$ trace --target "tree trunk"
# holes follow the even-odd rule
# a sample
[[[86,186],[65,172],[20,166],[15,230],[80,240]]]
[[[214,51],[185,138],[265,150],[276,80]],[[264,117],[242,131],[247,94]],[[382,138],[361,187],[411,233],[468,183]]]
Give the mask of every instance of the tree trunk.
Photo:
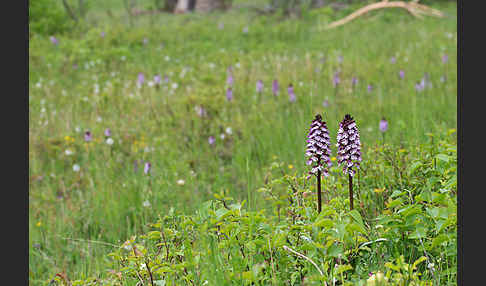
[[[186,13],[188,11],[189,5],[189,1],[187,0],[178,0],[174,13],[178,14],[179,13]]]
[[[225,0],[196,0],[195,9],[196,11],[201,12],[210,12],[216,10],[222,10],[226,8],[228,6]]]

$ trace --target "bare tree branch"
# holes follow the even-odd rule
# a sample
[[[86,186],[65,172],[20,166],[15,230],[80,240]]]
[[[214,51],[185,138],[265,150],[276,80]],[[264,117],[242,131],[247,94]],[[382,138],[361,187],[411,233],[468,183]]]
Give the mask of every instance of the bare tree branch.
[[[74,13],[72,9],[69,5],[67,1],[68,0],[63,0],[63,5],[68,15],[76,22],[78,22],[78,18],[77,17]]]

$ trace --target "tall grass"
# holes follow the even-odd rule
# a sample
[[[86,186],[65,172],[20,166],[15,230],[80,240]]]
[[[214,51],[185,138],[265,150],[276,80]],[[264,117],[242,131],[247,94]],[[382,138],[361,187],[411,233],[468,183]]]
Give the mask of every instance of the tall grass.
[[[148,229],[148,224],[172,207],[189,213],[215,193],[225,189],[238,200],[247,199],[250,209],[264,209],[265,204],[254,191],[265,180],[264,170],[276,156],[288,165],[288,172],[305,172],[304,141],[308,125],[316,113],[323,113],[333,139],[344,113],[353,114],[359,126],[364,149],[382,140],[377,126],[382,116],[388,119],[387,143],[401,144],[404,149],[428,140],[427,133],[440,133],[456,126],[456,17],[418,20],[401,11],[381,11],[333,30],[323,30],[321,25],[333,19],[324,9],[305,14],[303,19],[279,20],[273,17],[255,17],[251,14],[233,11],[208,15],[158,15],[152,19],[139,18],[133,28],[119,18],[105,19],[85,31],[59,37],[60,46],[53,46],[47,37],[33,35],[29,44],[29,276],[32,284],[38,285],[64,270],[71,278],[92,275],[103,269],[112,246]],[[226,70],[231,64],[234,75],[234,101],[228,103],[224,97]],[[169,76],[170,80],[159,89],[146,84],[156,73]],[[432,88],[417,93],[414,86],[426,73],[430,76]],[[143,174],[143,165],[135,173],[133,165],[134,160],[150,161],[153,167],[150,175]],[[115,143],[110,147],[104,142],[103,130],[108,127],[112,130]],[[291,82],[294,86],[298,101],[289,103],[286,87]],[[280,95],[276,97],[271,94],[271,82],[275,78],[280,82]],[[85,129],[94,133],[94,142],[87,144],[82,140]],[[335,89],[332,84],[332,75],[340,69],[341,84]],[[141,89],[135,83],[139,72],[145,73],[146,81]],[[260,78],[265,83],[262,95],[256,95],[255,84]],[[456,5],[445,4],[439,8],[454,16]],[[209,117],[199,117],[193,108],[203,105]],[[355,75],[360,81],[352,91],[351,79]],[[210,134],[216,137],[214,146],[208,144]],[[80,164],[81,172],[73,172],[72,165]],[[405,70],[405,79],[399,79],[399,69]],[[450,56],[446,64],[440,60],[443,54]],[[67,148],[76,152],[69,156],[64,153]],[[224,22],[224,30],[217,29],[220,22]],[[391,56],[396,56],[397,63],[390,63]],[[367,91],[367,84],[373,84],[372,92]],[[241,32],[248,24],[249,34]],[[74,142],[66,140],[65,135],[74,138]],[[323,100],[328,100],[329,106],[323,107]],[[105,38],[100,37],[101,30],[106,32]],[[343,58],[342,64],[337,61],[340,54]],[[93,18],[103,13],[94,11]],[[446,82],[439,81],[445,74]],[[231,135],[225,132],[231,126]]]

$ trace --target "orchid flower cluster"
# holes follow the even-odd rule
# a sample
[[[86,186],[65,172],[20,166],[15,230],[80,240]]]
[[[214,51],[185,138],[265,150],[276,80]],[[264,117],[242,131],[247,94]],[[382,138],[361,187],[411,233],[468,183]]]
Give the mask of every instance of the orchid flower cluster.
[[[311,123],[307,141],[306,152],[308,158],[307,165],[311,165],[311,169],[308,174],[307,179],[314,175],[317,179],[318,203],[318,210],[320,213],[321,207],[321,176],[329,177],[329,172],[328,167],[332,166],[331,159],[330,137],[326,122],[322,120],[322,116],[317,114],[315,118]],[[360,165],[361,159],[361,145],[359,133],[356,122],[349,114],[346,114],[342,122],[340,122],[337,137],[337,142],[336,146],[338,149],[337,155],[338,159],[338,164],[342,166],[344,174],[349,174],[350,199],[351,209],[353,209],[352,190],[352,179]]]

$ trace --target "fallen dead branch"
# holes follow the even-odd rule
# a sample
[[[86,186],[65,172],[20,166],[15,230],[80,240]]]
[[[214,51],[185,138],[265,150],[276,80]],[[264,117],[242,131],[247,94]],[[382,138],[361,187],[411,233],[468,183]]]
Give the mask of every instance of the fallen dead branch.
[[[340,20],[333,22],[326,27],[327,29],[336,27],[345,24],[350,21],[367,13],[374,10],[386,8],[401,8],[406,9],[409,13],[418,18],[423,18],[422,14],[423,15],[433,16],[438,17],[444,17],[444,14],[440,11],[418,3],[418,0],[414,0],[410,2],[398,1],[388,2],[388,0],[383,0],[383,1],[376,3],[371,4],[359,9],[346,17]]]

